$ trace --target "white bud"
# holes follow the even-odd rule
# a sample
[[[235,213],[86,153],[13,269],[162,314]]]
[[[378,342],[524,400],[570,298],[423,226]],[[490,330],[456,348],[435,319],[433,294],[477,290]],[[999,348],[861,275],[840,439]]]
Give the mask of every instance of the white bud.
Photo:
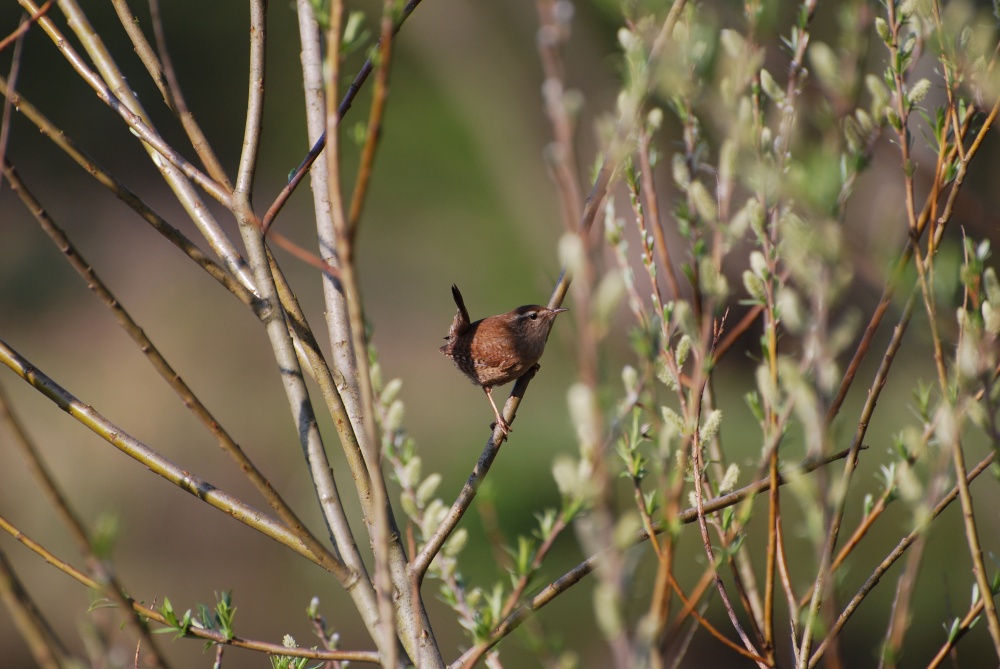
[[[585,258],[585,250],[583,242],[578,234],[572,232],[568,232],[563,234],[559,241],[558,248],[558,254],[561,265],[567,268],[571,273],[576,274],[584,264]]]
[[[417,487],[416,496],[417,504],[421,507],[425,506],[434,494],[442,479],[440,473],[432,473]]]

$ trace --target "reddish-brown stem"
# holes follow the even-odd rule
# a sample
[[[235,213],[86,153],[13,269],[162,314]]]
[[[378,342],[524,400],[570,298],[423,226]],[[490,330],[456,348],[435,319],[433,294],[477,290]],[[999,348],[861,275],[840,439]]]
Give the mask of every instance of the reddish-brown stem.
[[[272,203],[262,219],[262,230],[267,234],[275,219],[316,160],[323,151],[326,145],[326,131],[316,141],[306,156],[290,177],[288,182]],[[374,68],[373,60],[369,58],[361,68],[348,88],[337,110],[337,116],[338,120],[342,119],[352,105],[355,98]],[[401,26],[422,0],[410,0],[403,6],[393,31],[394,36],[398,32]],[[376,44],[376,52],[380,45]]]

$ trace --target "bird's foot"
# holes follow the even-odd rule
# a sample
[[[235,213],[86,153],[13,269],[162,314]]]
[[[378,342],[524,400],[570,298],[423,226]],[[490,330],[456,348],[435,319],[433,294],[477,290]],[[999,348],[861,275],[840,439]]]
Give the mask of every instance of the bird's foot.
[[[500,415],[498,413],[497,417],[497,421],[490,424],[491,430],[495,430],[498,425],[503,432],[505,436],[514,430],[509,423]]]

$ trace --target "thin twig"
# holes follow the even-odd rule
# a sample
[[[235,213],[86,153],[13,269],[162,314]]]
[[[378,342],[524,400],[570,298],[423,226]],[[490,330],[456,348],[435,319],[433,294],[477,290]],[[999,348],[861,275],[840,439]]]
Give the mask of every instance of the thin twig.
[[[186,160],[163,140],[143,119],[110,90],[98,74],[91,70],[65,37],[48,17],[42,17],[38,22],[52,40],[60,49],[66,59],[86,83],[90,85],[100,100],[116,111],[136,134],[151,148],[217,200],[229,209],[231,205],[231,197],[229,192]],[[85,39],[97,36],[78,8],[74,6],[73,21],[82,21],[83,27],[91,33],[81,36]],[[38,7],[30,0],[19,0],[20,4],[33,13],[38,13]]]
[[[731,623],[747,650],[756,656],[754,661],[763,669],[768,666],[744,630],[736,614],[718,569],[718,564],[708,531],[706,514],[704,507],[704,491],[705,467],[702,455],[701,429],[703,397],[707,383],[704,379],[699,383],[693,404],[695,429],[691,444],[694,486],[698,524],[704,549],[709,564],[714,566],[713,577],[718,591]],[[721,335],[721,326],[713,338],[712,344],[707,352],[706,359],[711,359],[712,352]],[[776,475],[772,475],[771,489],[776,488]],[[701,364],[699,368],[699,377],[703,374],[706,364]],[[776,464],[772,468],[776,472]]]
[[[15,443],[26,459],[29,469],[40,487],[53,506],[75,542],[80,553],[85,556],[91,576],[102,586],[102,592],[116,603],[125,615],[127,623],[147,649],[146,661],[152,665],[165,668],[169,666],[153,637],[145,620],[138,616],[132,606],[134,602],[113,570],[95,554],[91,538],[79,517],[72,509],[69,502],[41,457],[38,449],[12,411],[5,391],[0,385],[0,423],[5,424]]]
[[[984,597],[979,597],[970,607],[966,614],[958,623],[954,628],[948,630],[948,637],[937,653],[927,665],[927,669],[936,669],[948,656],[952,652],[959,641],[978,623],[984,607]]]
[[[13,42],[21,38],[30,28],[35,23],[43,16],[47,14],[55,0],[47,0],[37,11],[29,13],[26,20],[21,22],[15,30],[0,41],[0,51],[5,50]]]
[[[149,6],[153,33],[162,70],[165,80],[168,105],[174,110],[181,122],[195,151],[198,155],[209,174],[221,184],[231,189],[231,184],[217,156],[186,103],[167,45],[158,0],[149,0]]]
[[[939,191],[943,185],[943,171],[938,170],[936,179],[918,219],[915,233],[910,234],[885,284],[878,304],[867,324],[864,333],[844,374],[837,394],[828,409],[827,424],[831,424],[839,411],[862,363],[868,352],[883,318],[887,312],[919,240],[926,228],[929,221],[948,220],[972,155],[966,152],[966,159],[959,162],[959,169],[944,209],[936,220],[932,214],[935,210]],[[996,104],[970,147],[972,154],[977,150],[997,114]],[[967,110],[963,125],[963,134],[968,131],[976,109],[971,105]],[[953,146],[944,162],[952,162],[957,152]],[[939,240],[945,226],[939,226],[933,232]],[[960,137],[956,142],[964,141]]]
[[[708,590],[709,585],[714,581],[715,565],[708,565],[703,572],[703,575],[690,596],[686,597],[681,589],[672,576],[668,575],[670,582],[671,589],[676,592],[683,605],[675,619],[678,626],[690,616],[713,637],[734,652],[755,662],[764,659],[759,656],[747,650],[728,638],[709,621],[703,617],[696,607],[698,602]]]
[[[274,200],[262,219],[263,230],[266,235],[276,217],[324,149],[326,145],[326,132],[324,131],[313,144],[311,149],[292,175],[286,185]],[[351,106],[355,97],[362,87],[373,69],[374,65],[372,58],[368,58],[347,90],[337,110],[338,119],[342,119]],[[422,0],[409,0],[400,12],[398,21],[394,25],[393,35],[397,34],[403,23]],[[376,53],[380,45],[377,42],[375,46]]]
[[[395,30],[392,14],[395,4],[392,0],[385,0],[381,23],[381,35],[379,39],[379,57],[365,141],[361,152],[355,184],[346,221],[347,233],[353,245],[356,241],[356,234],[362,210],[368,191],[374,159],[381,137],[382,124],[389,91],[388,80],[392,58],[393,37]]]
[[[917,590],[916,586],[917,578],[926,545],[929,537],[926,533],[920,535],[910,549],[905,566],[897,581],[895,595],[891,605],[891,611],[889,623],[886,630],[886,636],[881,656],[879,669],[883,669],[888,662],[889,667],[897,667],[897,660],[902,655],[904,639],[911,622],[911,614],[910,609],[913,598]]]
[[[531,579],[535,576],[556,540],[561,533],[567,526],[564,518],[560,516],[543,542],[536,551],[528,570],[519,576],[501,609],[500,617],[505,618],[510,615],[519,602]],[[462,669],[472,669],[489,650],[492,645],[487,642],[481,642],[463,654]]]
[[[653,246],[666,277],[667,284],[671,291],[673,299],[681,299],[680,288],[671,259],[667,242],[663,230],[663,224],[660,217],[657,194],[649,154],[651,136],[643,130],[640,134],[640,142],[638,152],[640,163],[640,174],[642,189],[648,212],[649,223],[648,227],[651,231],[654,242]],[[659,296],[659,290],[654,281],[654,290]],[[643,239],[643,248],[648,248]],[[660,303],[663,304],[663,300],[660,296]]]
[[[392,669],[400,662],[396,645],[384,640],[396,638],[396,611],[392,603],[393,587],[389,561],[390,536],[389,517],[391,513],[381,469],[381,456],[374,412],[374,397],[368,360],[368,344],[365,332],[365,324],[353,260],[353,249],[350,242],[351,234],[345,217],[340,182],[340,158],[338,133],[339,115],[332,108],[340,75],[340,53],[342,24],[344,8],[341,0],[331,0],[329,11],[330,24],[327,36],[327,141],[326,164],[328,171],[328,187],[341,282],[348,309],[357,374],[349,383],[357,386],[362,408],[362,424],[355,426],[361,445],[361,452],[372,483],[374,514],[368,518],[368,529],[375,560],[374,575],[376,598],[379,617],[379,632],[383,639],[381,662]],[[416,634],[402,640],[414,655]],[[398,589],[402,592],[407,590],[408,579]],[[381,45],[387,49],[392,45]]]
[[[151,125],[142,107],[96,32],[75,0],[64,0],[60,5],[77,35],[100,70],[102,77],[92,71],[48,17],[42,18],[39,23],[82,79],[89,84],[101,100],[117,112],[141,140],[154,165],[168,182],[179,201],[231,273],[249,288],[254,283],[246,264],[232,242],[219,225],[191,183],[195,183],[231,210],[233,205],[230,191],[198,170],[162,139]],[[33,0],[18,0],[23,6],[34,8]],[[114,94],[102,76],[114,86]]]
[[[263,114],[265,90],[266,15],[267,7],[267,0],[251,0],[250,5],[250,56],[247,112],[244,137],[236,181],[234,195],[251,197],[263,124]]]
[[[995,653],[1000,657],[1000,620],[994,600],[992,583],[984,561],[973,501],[966,476],[965,454],[960,432],[955,430],[950,443],[944,445],[951,448],[962,511],[964,529],[975,580],[984,599],[984,610],[989,632],[993,642]],[[937,315],[928,285],[921,283],[932,336],[936,350],[941,348],[940,336],[936,325]],[[942,360],[939,386],[943,397],[948,398],[951,388]],[[945,411],[960,412],[960,407],[949,397]],[[967,334],[963,325],[959,332],[959,351],[962,345],[962,340]],[[928,265],[933,260],[932,249],[928,248]],[[966,288],[964,309],[968,306],[968,286]],[[957,415],[954,421],[959,422]]]
[[[24,42],[23,38],[28,27],[33,23],[28,14],[23,14],[19,25],[19,29],[15,31],[16,39],[14,46],[8,78],[11,87],[15,87],[17,82]],[[5,96],[2,112],[0,116],[0,166],[6,164],[6,153],[9,143],[11,115],[13,108],[13,104],[10,96]],[[0,185],[2,185],[3,176],[0,172]],[[43,9],[47,9],[51,1]]]
[[[332,364],[328,370],[324,365],[321,389],[325,381],[329,387],[324,392],[329,401],[335,397],[342,413],[332,411],[348,460],[367,526],[372,524],[377,513],[372,477],[369,473],[362,454],[365,439],[356,384],[335,384],[332,378],[355,379],[359,376],[352,340],[351,325],[341,284],[335,276],[325,276],[323,282],[328,330],[331,341]],[[297,0],[308,133],[311,138],[323,134],[326,123],[325,89],[320,35],[311,4],[308,0]],[[400,563],[398,570],[393,572],[394,585],[400,598],[398,610],[400,620],[408,629],[401,637],[412,647],[411,640],[418,635],[425,656],[429,656],[428,666],[436,666],[444,661],[434,658],[439,652],[422,602],[405,573],[405,554],[396,531],[390,543],[393,554],[391,561]],[[323,257],[335,263],[334,249],[336,245],[329,195],[329,181],[326,161],[321,161],[311,173],[312,188],[320,250]],[[372,605],[371,615],[377,618],[377,605]]]
[[[0,548],[0,599],[5,605],[15,627],[31,653],[35,661],[41,669],[68,669],[78,661],[82,666],[82,660],[72,657],[56,634],[18,578],[4,552]]]
[[[227,637],[225,633],[191,625],[185,629],[186,636],[203,639],[216,644],[223,644],[270,654],[325,660],[338,660],[363,662],[375,664],[379,662],[378,654],[373,651],[317,650],[302,648],[288,648],[281,644],[272,643],[242,638],[237,636]],[[49,564],[86,587],[97,591],[101,591],[101,584],[63,560],[21,531],[4,517],[0,515],[0,529],[7,533],[27,548],[37,554]],[[165,616],[155,609],[133,602],[133,609],[142,616],[167,627],[172,626]]]
[[[844,491],[834,498],[826,541],[823,547],[815,580],[811,589],[810,602],[802,627],[802,637],[797,666],[804,669],[804,663],[809,660],[813,638],[815,620],[827,587],[827,582],[831,575],[830,568],[847,500],[846,492],[850,487],[850,483],[857,466],[858,454],[876,404],[885,385],[891,367],[913,313],[915,301],[915,293],[911,293],[870,388],[850,449],[851,455],[846,459],[844,471],[838,484],[839,490]]]
[[[580,178],[573,141],[575,124],[566,103],[566,88],[561,47],[569,37],[569,27],[566,12],[559,10],[560,4],[554,0],[536,0],[536,7],[539,19],[537,46],[545,77],[542,87],[543,100],[554,138],[552,145],[546,152],[558,193],[561,212],[566,231],[573,231],[581,217],[581,197]]]

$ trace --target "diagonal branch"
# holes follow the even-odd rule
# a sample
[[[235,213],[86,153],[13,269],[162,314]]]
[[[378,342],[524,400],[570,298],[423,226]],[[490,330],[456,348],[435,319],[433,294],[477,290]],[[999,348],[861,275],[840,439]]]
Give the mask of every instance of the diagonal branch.
[[[239,300],[259,312],[259,301],[250,290],[212,260],[185,235],[169,223],[123,183],[100,165],[84,151],[61,129],[39,112],[37,108],[12,89],[7,81],[0,77],[0,93],[12,102],[21,114],[37,127],[40,132],[51,140],[87,173],[146,221],[150,226],[185,254]]]
[[[13,32],[0,40],[0,52],[9,47],[11,43],[18,40],[43,16],[47,14],[55,0],[47,0],[44,4],[35,11],[30,13]]]
[[[388,81],[392,55],[393,37],[396,31],[392,16],[394,2],[386,1],[383,10],[381,34],[378,42],[379,66],[376,75],[366,137],[361,156],[346,222],[346,231],[353,245],[362,210],[367,195],[376,151],[381,137],[381,131],[388,94]]]
[[[817,665],[822,658],[832,639],[836,638],[861,603],[879,582],[882,577],[895,562],[904,555],[907,549],[924,534],[927,526],[921,525],[905,536],[877,567],[844,609],[834,625],[809,659],[807,666],[811,669]],[[928,523],[939,516],[959,495],[959,485],[955,485],[938,503],[929,513],[927,519]],[[965,481],[966,485],[972,482],[994,462],[997,453],[990,453],[972,469],[968,471]],[[990,597],[989,592],[980,594],[984,597]]]
[[[417,584],[421,583],[431,563],[472,503],[482,482],[493,463],[506,436],[501,427],[497,424],[472,472],[444,519],[411,562],[408,569]],[[511,422],[530,380],[535,372],[531,370],[516,381],[510,396],[504,408],[505,419]]]
[[[0,361],[61,409],[122,452],[147,467],[150,471],[237,520],[277,541],[332,573],[344,584],[352,585],[359,577],[340,562],[325,560],[315,555],[285,526],[273,518],[178,466],[106,418],[91,406],[81,401],[33,365],[5,342],[0,339]]]
[[[2,549],[0,549],[0,599],[6,607],[15,627],[28,647],[37,665],[42,669],[69,669],[79,662],[82,666],[82,660],[71,655],[48,622],[41,614],[31,597],[22,584]]]
[[[129,100],[128,104],[112,92],[97,73],[91,70],[62,33],[48,17],[41,17],[38,23],[57,46],[70,64],[97,95],[100,100],[116,111],[136,134],[152,149],[221,203],[229,207],[231,196],[217,183],[191,164],[165,142],[146,121],[142,112],[136,112],[132,109],[141,109],[137,100]],[[106,55],[106,51],[78,6],[71,2],[65,2],[60,7],[67,13],[72,25],[78,25],[84,41],[91,41],[91,46]],[[38,7],[30,0],[18,0],[24,7],[33,13],[38,13]],[[98,65],[106,65],[111,61],[97,58]],[[118,91],[128,90],[126,86],[119,86]]]

